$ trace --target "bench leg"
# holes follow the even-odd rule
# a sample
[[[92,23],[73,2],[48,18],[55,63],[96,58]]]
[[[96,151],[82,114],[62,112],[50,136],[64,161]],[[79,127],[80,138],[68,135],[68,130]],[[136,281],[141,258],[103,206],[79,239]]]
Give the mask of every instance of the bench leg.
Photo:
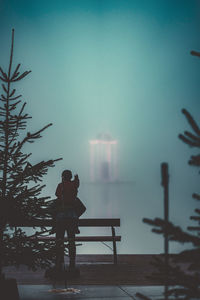
[[[117,250],[115,238],[115,229],[112,225],[111,229],[112,229],[113,244],[113,260],[114,264],[117,264]]]

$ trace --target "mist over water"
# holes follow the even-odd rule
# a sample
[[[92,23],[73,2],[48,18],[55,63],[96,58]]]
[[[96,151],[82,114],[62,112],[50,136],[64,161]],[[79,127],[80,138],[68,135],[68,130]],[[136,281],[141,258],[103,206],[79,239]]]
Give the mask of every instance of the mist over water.
[[[120,217],[122,226],[117,230],[122,237],[122,241],[118,245],[118,253],[159,253],[163,251],[163,239],[152,233],[150,228],[142,222],[143,217],[163,217],[163,193],[161,185],[160,164],[165,161],[169,163],[170,181],[170,220],[186,228],[191,223],[188,219],[197,205],[191,197],[193,192],[199,192],[198,170],[187,165],[190,155],[196,152],[178,140],[178,134],[190,128],[180,111],[183,107],[189,110],[196,120],[199,120],[200,104],[200,90],[199,86],[200,70],[200,60],[190,55],[191,49],[200,51],[200,34],[199,1],[103,1],[10,1],[3,1],[0,11],[0,25],[1,52],[0,65],[7,66],[11,33],[11,29],[15,27],[14,65],[21,61],[23,70],[32,70],[31,74],[25,79],[19,89],[27,103],[27,111],[34,118],[29,122],[28,130],[35,131],[50,122],[54,125],[44,133],[42,140],[24,149],[33,154],[30,162],[34,163],[52,158],[63,157],[63,161],[57,163],[55,168],[50,170],[44,180],[46,187],[43,193],[54,198],[56,188],[61,179],[61,172],[65,169],[71,169],[74,174],[79,173],[80,180],[79,197],[86,204],[87,210],[84,216],[88,218],[99,217]],[[108,133],[118,141],[117,156],[119,183],[90,183],[90,139],[96,139],[99,133]],[[79,253],[111,253],[110,249],[99,243],[87,243],[77,248]],[[91,229],[81,228],[81,234],[110,234],[110,229]],[[170,246],[172,252],[178,251],[181,246],[174,243]]]

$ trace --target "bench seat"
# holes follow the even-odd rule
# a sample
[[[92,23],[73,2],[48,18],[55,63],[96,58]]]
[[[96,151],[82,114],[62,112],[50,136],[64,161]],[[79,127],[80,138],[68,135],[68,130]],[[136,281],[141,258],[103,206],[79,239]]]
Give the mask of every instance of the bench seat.
[[[110,241],[121,241],[121,236],[89,236],[76,236],[75,239],[75,241],[84,242],[97,242],[101,241],[103,242]],[[36,238],[39,240],[44,241],[46,240],[51,241],[55,241],[55,237],[53,236],[41,236]],[[69,240],[66,236],[64,239],[64,241],[68,241]],[[35,237],[32,237],[32,239],[35,239]]]
[[[97,236],[86,236],[76,235],[75,237],[75,241],[80,242],[112,242],[113,246],[113,260],[114,264],[117,264],[117,251],[116,242],[122,241],[121,240],[121,236],[117,235],[116,237],[115,232],[115,227],[120,227],[120,219],[118,218],[83,218],[85,219],[80,218],[79,220],[79,224],[77,224],[81,227],[110,227],[111,229],[111,235],[102,236],[95,235]],[[52,219],[35,219],[33,220],[20,220],[16,221],[13,225],[12,223],[11,226],[16,227],[30,227],[34,228],[39,227],[46,227],[46,228],[50,227],[54,225]],[[52,235],[46,236],[39,235],[37,238],[38,241],[54,241],[56,240],[55,235],[53,237]],[[68,241],[68,237],[64,237],[64,241]],[[34,239],[36,238],[32,236],[28,238]]]

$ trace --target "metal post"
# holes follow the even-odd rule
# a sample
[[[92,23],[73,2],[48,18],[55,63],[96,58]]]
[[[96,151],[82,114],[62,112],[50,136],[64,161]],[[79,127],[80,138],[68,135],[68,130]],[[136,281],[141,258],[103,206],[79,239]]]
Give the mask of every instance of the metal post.
[[[168,298],[168,293],[167,295],[168,289],[168,276],[169,256],[169,243],[167,229],[167,225],[169,221],[169,183],[168,164],[166,163],[162,163],[161,166],[161,172],[162,180],[161,185],[163,186],[164,190],[164,219],[165,223],[164,240],[164,253],[165,273],[165,286],[164,291],[165,299],[167,300]]]
[[[116,246],[115,233],[115,228],[113,226],[111,227],[112,231],[113,245],[113,250],[114,260],[114,264],[117,264],[117,250]]]

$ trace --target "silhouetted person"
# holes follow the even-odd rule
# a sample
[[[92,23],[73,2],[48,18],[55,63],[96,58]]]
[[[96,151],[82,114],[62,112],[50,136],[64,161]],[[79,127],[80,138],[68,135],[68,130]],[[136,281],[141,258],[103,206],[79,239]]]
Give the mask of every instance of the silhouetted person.
[[[78,175],[75,175],[74,180],[72,180],[72,173],[69,169],[62,172],[62,182],[58,184],[56,191],[57,200],[56,203],[55,227],[56,231],[56,267],[58,271],[62,270],[64,261],[64,239],[65,231],[67,231],[67,235],[69,240],[68,246],[69,252],[69,270],[75,270],[76,247],[75,244],[75,234],[80,233],[78,229],[78,216],[75,209],[75,203],[78,191],[79,184],[79,180]]]

